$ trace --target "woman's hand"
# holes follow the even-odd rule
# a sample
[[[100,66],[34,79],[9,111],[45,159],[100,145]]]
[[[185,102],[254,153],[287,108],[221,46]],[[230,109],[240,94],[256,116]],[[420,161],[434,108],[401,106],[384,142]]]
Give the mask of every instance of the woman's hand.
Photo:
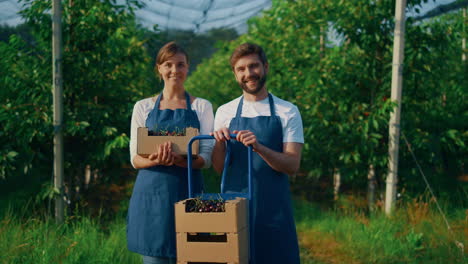
[[[153,163],[155,167],[157,165],[170,166],[174,164],[174,157],[171,152],[172,152],[172,143],[170,142],[166,142],[160,145],[159,146],[157,152],[153,153],[148,156],[148,159]]]

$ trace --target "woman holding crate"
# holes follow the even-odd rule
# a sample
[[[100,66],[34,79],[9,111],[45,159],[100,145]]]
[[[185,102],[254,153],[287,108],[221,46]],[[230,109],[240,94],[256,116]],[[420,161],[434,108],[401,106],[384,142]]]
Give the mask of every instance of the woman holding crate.
[[[188,194],[186,160],[172,151],[170,141],[159,146],[158,150],[147,157],[142,157],[136,153],[138,127],[146,127],[156,133],[161,129],[169,133],[178,132],[188,127],[198,128],[201,134],[209,134],[213,128],[213,111],[211,103],[205,99],[193,97],[186,92],[184,86],[189,67],[187,54],[177,43],[171,42],[161,48],[157,56],[155,69],[164,83],[164,89],[159,95],[141,100],[136,103],[133,110],[131,125],[130,152],[132,165],[139,170],[130,202],[127,220],[127,241],[128,249],[143,256],[143,263],[176,263],[176,239],[174,221],[174,203],[187,198]],[[198,169],[211,166],[212,142],[205,140],[200,142],[199,156],[193,162],[193,168]],[[199,193],[202,185],[200,171],[195,169],[196,188]]]

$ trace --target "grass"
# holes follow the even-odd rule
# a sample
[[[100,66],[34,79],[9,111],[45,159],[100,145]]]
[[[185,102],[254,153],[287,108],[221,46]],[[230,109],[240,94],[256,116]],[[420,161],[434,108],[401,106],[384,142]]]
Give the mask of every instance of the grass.
[[[423,201],[414,200],[397,210],[390,218],[380,213],[369,216],[359,210],[344,210],[340,209],[328,211],[324,211],[305,201],[295,200],[297,228],[301,247],[302,263],[386,263],[468,263],[468,210],[459,209],[452,215],[449,221],[452,227],[453,233],[447,229],[441,216],[435,211],[430,202],[425,206]],[[463,244],[464,248],[458,247]]]
[[[65,264],[72,263],[141,263],[141,257],[127,250],[125,233],[126,229],[125,221],[117,218],[114,222],[103,225],[94,220],[87,218],[68,218],[66,224],[62,225],[57,225],[53,221],[41,220],[34,218],[30,218],[26,220],[18,219],[11,215],[7,215],[1,220],[0,225],[0,263],[11,264],[16,263],[20,264],[33,263],[42,263],[46,264],[55,263],[61,263]]]
[[[373,263],[468,263],[468,209],[453,209],[448,217],[453,232],[448,231],[442,218],[434,208],[431,202],[416,198],[403,205],[390,218],[378,212],[370,216],[360,209],[350,207],[349,203],[339,202],[335,209],[324,209],[315,204],[301,200],[294,200],[298,235],[301,249],[302,264],[344,263],[348,264]],[[58,225],[43,216],[28,216],[19,217],[18,214],[7,213],[0,217],[0,263],[19,263],[23,264],[32,263],[141,263],[140,256],[127,250],[126,245],[126,228],[125,217],[121,214],[111,221],[105,221],[100,218],[76,217],[69,217],[64,225]],[[464,253],[455,243],[464,244]],[[342,208],[339,204],[346,204],[347,208]]]

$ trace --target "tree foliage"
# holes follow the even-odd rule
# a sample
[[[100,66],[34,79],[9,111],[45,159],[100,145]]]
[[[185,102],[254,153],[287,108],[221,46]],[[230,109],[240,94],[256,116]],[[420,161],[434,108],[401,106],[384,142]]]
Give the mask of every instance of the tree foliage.
[[[128,159],[128,133],[132,106],[136,100],[150,94],[155,82],[150,64],[150,59],[144,46],[143,30],[136,25],[133,12],[139,5],[137,1],[128,1],[123,5],[108,1],[68,1],[63,3],[63,57],[64,135],[65,171],[68,179],[84,174],[84,167],[88,164],[95,168],[105,169],[120,165]],[[37,1],[25,0],[22,15],[26,20],[34,38],[34,42],[28,44],[15,34],[11,36],[8,43],[0,42],[1,69],[2,75],[0,81],[2,106],[0,110],[1,126],[1,178],[14,174],[13,168],[19,173],[26,173],[31,169],[37,170],[42,168],[51,172],[52,160],[53,133],[52,98],[51,1]]]
[[[196,95],[211,99],[214,105],[218,106],[240,95],[241,91],[235,81],[229,65],[229,57],[235,47],[244,42],[254,42],[264,47],[270,66],[267,84],[268,89],[276,95],[296,104],[300,109],[304,125],[305,141],[303,155],[302,170],[310,176],[330,175],[337,167],[349,182],[362,183],[370,164],[374,166],[381,177],[386,174],[388,155],[388,120],[395,103],[388,99],[390,95],[395,1],[332,1],[320,0],[312,1],[300,0],[296,1],[273,1],[273,7],[260,17],[249,20],[249,32],[234,41],[222,44],[212,58],[203,62],[188,80],[188,88]],[[459,119],[461,114],[466,120],[466,108],[462,87],[466,87],[466,64],[461,63],[460,27],[456,26],[460,16],[454,15],[452,19],[443,18],[439,21],[416,23],[408,19],[406,37],[402,121],[402,130],[412,142],[417,155],[430,172],[446,174],[452,180],[461,173],[466,162],[466,122]],[[408,179],[417,177],[414,163],[402,143],[400,152],[403,178]],[[443,168],[443,158],[457,157],[452,171]],[[327,31],[337,33],[328,35],[329,39],[325,47],[320,44],[320,37]],[[408,1],[407,9],[417,8],[422,1]],[[439,155],[442,159],[433,159]],[[429,142],[429,138],[436,140]]]

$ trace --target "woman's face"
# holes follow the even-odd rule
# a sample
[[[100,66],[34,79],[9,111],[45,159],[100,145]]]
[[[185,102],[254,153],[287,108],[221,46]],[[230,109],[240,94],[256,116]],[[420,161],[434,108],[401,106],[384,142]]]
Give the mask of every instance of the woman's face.
[[[187,60],[185,55],[181,53],[176,54],[157,66],[158,70],[164,81],[165,85],[182,85],[186,79],[189,67]]]

